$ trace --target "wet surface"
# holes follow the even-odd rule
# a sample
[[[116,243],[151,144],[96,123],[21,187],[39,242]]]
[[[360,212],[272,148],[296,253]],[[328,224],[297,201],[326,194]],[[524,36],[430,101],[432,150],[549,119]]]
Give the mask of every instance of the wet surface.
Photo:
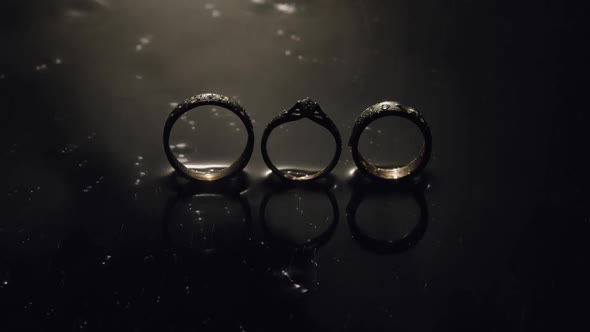
[[[0,108],[2,112],[2,170],[7,186],[1,200],[3,215],[0,225],[0,330],[65,330],[382,331],[511,331],[583,329],[588,275],[588,233],[590,229],[585,158],[585,106],[577,102],[586,58],[574,50],[583,17],[576,8],[544,3],[531,6],[429,1],[194,1],[84,0],[28,1],[7,0],[0,5]],[[434,152],[424,175],[414,183],[395,186],[375,184],[357,175],[347,147],[331,177],[310,185],[290,186],[276,179],[263,164],[259,143],[264,126],[279,113],[307,95],[317,101],[336,124],[345,143],[357,116],[369,105],[391,99],[411,106],[423,114],[432,129]],[[175,175],[162,150],[162,130],[167,115],[182,99],[204,92],[219,93],[237,99],[252,117],[256,139],[254,153],[244,172],[221,183],[191,184]],[[215,124],[207,128],[206,117],[185,120],[174,138],[175,152],[197,159],[208,154],[225,163],[242,147],[224,148],[244,135],[237,119],[206,111]],[[324,161],[332,146],[313,143],[315,130],[296,143],[286,128],[278,128],[271,138],[277,157],[293,163],[293,154],[305,154],[305,164]],[[399,155],[383,156],[385,140],[396,127],[380,125],[367,134],[367,154],[389,161]],[[193,133],[202,127],[216,138],[204,143]]]

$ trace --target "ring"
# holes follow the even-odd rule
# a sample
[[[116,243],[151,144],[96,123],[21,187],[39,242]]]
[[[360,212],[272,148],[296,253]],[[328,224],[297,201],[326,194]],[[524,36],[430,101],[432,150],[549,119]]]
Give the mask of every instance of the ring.
[[[383,180],[396,181],[405,178],[410,178],[422,171],[430,158],[432,146],[432,138],[430,130],[423,116],[412,108],[400,104],[392,101],[386,101],[371,106],[361,113],[354,125],[349,143],[349,147],[351,151],[353,159],[358,169],[367,176]],[[417,126],[421,131],[424,141],[419,154],[416,158],[406,165],[391,167],[381,167],[371,164],[364,159],[359,151],[358,146],[361,134],[372,122],[387,116],[395,116],[407,119]]]
[[[323,112],[318,104],[309,98],[306,98],[299,101],[291,108],[281,113],[268,124],[263,133],[261,147],[263,159],[270,170],[275,174],[284,179],[296,181],[305,181],[315,179],[331,172],[338,162],[341,152],[342,145],[340,133],[332,120]],[[307,118],[327,129],[333,135],[336,145],[336,151],[329,165],[317,172],[312,173],[296,170],[287,170],[281,171],[271,161],[267,151],[267,141],[272,131],[277,127],[283,124],[303,119]]]
[[[253,151],[254,141],[253,125],[247,112],[236,102],[223,95],[211,93],[207,93],[194,96],[180,104],[171,112],[165,124],[163,139],[165,153],[170,163],[175,170],[185,177],[189,179],[201,181],[215,181],[235,174],[243,170],[248,163]],[[172,128],[177,120],[185,113],[197,107],[208,105],[217,106],[227,109],[238,116],[246,128],[248,135],[248,141],[240,157],[228,167],[224,168],[213,168],[209,167],[205,169],[188,168],[178,160],[171,150],[169,142]]]

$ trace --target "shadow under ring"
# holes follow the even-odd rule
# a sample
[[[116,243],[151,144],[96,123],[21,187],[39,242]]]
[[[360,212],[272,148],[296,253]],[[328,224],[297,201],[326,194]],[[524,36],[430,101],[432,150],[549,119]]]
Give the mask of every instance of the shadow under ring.
[[[412,108],[400,104],[392,101],[385,101],[371,106],[361,113],[355,122],[349,142],[349,148],[351,151],[353,159],[357,167],[365,176],[382,181],[398,181],[411,178],[418,174],[424,169],[430,158],[432,147],[432,137],[430,129],[423,116]],[[381,167],[370,163],[364,159],[360,152],[358,147],[361,135],[368,126],[373,122],[379,119],[387,116],[391,116],[404,118],[410,121],[419,128],[424,140],[424,142],[417,157],[407,164],[401,166]]]
[[[264,162],[273,173],[283,179],[293,181],[307,181],[316,179],[330,173],[338,163],[341,154],[342,146],[342,142],[340,134],[335,124],[321,109],[317,103],[308,98],[306,98],[297,102],[294,106],[275,117],[266,127],[263,133],[261,144],[261,150]],[[270,158],[267,149],[267,145],[270,135],[274,129],[286,123],[301,120],[307,118],[315,123],[327,129],[332,135],[336,144],[336,150],[329,164],[320,171],[309,174],[300,170],[286,170],[282,171],[276,167]]]
[[[244,214],[244,223],[246,228],[246,232],[242,238],[243,240],[241,244],[236,247],[241,248],[245,247],[250,240],[252,235],[252,217],[251,210],[246,198],[239,192],[234,192],[233,194],[226,192],[192,192],[178,193],[169,199],[166,205],[162,220],[162,229],[164,248],[172,249],[176,247],[173,243],[169,230],[173,212],[177,209],[179,205],[195,197],[217,197],[232,201],[238,202]]]
[[[231,176],[243,170],[248,163],[252,154],[254,145],[254,135],[252,123],[248,114],[237,102],[232,100],[225,96],[212,93],[207,93],[194,96],[186,100],[177,106],[170,114],[166,121],[164,129],[163,138],[164,149],[168,160],[174,169],[187,179],[201,181],[214,181]],[[171,150],[169,141],[172,128],[176,122],[184,113],[201,106],[209,106],[207,105],[221,107],[226,109],[237,115],[244,125],[248,135],[248,140],[244,149],[240,157],[229,166],[221,169],[209,169],[205,171],[188,168],[178,160]]]
[[[359,225],[356,217],[357,211],[362,202],[369,196],[382,194],[382,192],[363,194],[353,193],[346,210],[347,219],[352,236],[362,246],[374,252],[386,254],[398,253],[408,250],[419,242],[423,237],[427,229],[429,216],[427,203],[423,193],[419,190],[406,193],[412,196],[418,205],[420,210],[420,217],[418,222],[408,234],[397,240],[379,240],[367,234]],[[397,191],[394,193],[403,194],[405,193]]]
[[[318,249],[324,246],[332,237],[337,227],[339,219],[339,209],[336,197],[331,190],[323,190],[313,187],[306,187],[307,191],[323,193],[328,197],[332,210],[332,218],[330,224],[327,229],[317,236],[302,244],[300,244],[277,237],[270,228],[266,216],[266,209],[269,201],[273,194],[287,192],[293,189],[293,187],[286,187],[274,193],[267,192],[263,198],[261,203],[259,212],[264,238],[275,244],[279,244],[284,247],[295,249],[309,250]]]

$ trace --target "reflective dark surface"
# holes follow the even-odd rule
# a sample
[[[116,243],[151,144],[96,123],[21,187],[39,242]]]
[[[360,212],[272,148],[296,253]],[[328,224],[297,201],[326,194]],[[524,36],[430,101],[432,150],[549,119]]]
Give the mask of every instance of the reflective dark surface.
[[[468,1],[273,1],[5,0],[0,5],[0,108],[2,112],[2,173],[8,188],[1,200],[0,243],[0,331],[67,331],[71,330],[174,331],[488,331],[587,330],[589,199],[586,155],[586,107],[579,96],[584,96],[586,55],[582,50],[584,10],[560,3],[503,4]],[[367,106],[383,100],[395,100],[413,107],[426,117],[433,134],[433,153],[419,187],[386,188],[360,180],[346,149],[327,183],[289,188],[270,177],[260,155],[259,138],[267,121],[306,95],[319,102],[347,141],[354,120]],[[174,175],[161,147],[163,123],[176,102],[205,91],[235,97],[251,115],[257,140],[252,158],[244,173],[218,184],[190,184]],[[294,143],[279,127],[271,139],[280,145],[276,158],[298,155],[320,160],[334,148],[311,134]],[[378,130],[370,138],[395,137],[395,131]],[[205,144],[223,150],[225,141],[213,140]],[[225,128],[232,135],[231,119]]]

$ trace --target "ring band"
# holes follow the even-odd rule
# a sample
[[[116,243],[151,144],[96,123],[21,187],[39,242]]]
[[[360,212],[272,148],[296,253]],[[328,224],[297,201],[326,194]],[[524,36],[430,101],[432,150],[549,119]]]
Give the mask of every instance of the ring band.
[[[291,108],[281,113],[268,124],[263,133],[261,147],[263,159],[270,170],[275,174],[284,179],[296,181],[305,181],[318,178],[331,172],[338,162],[341,153],[342,143],[340,134],[334,122],[323,112],[318,104],[309,98],[306,98],[299,101]],[[286,123],[300,120],[304,118],[307,118],[325,128],[331,133],[335,140],[336,146],[336,150],[334,155],[328,166],[321,170],[310,174],[299,170],[290,170],[280,171],[272,162],[267,151],[267,145],[268,139],[272,131],[277,127]]]
[[[392,101],[386,101],[371,106],[361,113],[353,128],[349,144],[353,159],[358,169],[367,176],[383,180],[393,181],[397,181],[404,178],[410,178],[422,171],[430,158],[432,147],[432,138],[430,130],[423,116],[412,108],[400,104]],[[409,120],[419,128],[423,136],[424,142],[419,154],[416,158],[406,165],[393,167],[381,167],[371,164],[364,159],[359,151],[358,146],[361,134],[372,122],[387,116],[392,116],[401,117]]]
[[[174,169],[186,178],[201,181],[215,181],[235,174],[243,170],[248,163],[253,151],[254,141],[253,125],[246,111],[236,102],[223,95],[209,93],[194,96],[180,104],[171,112],[165,124],[163,138],[164,148],[167,158]],[[239,158],[228,167],[220,169],[216,169],[208,168],[204,170],[189,168],[184,165],[174,156],[169,143],[172,128],[178,119],[185,113],[200,106],[206,106],[208,105],[222,107],[237,115],[245,126],[248,136],[247,144]]]

